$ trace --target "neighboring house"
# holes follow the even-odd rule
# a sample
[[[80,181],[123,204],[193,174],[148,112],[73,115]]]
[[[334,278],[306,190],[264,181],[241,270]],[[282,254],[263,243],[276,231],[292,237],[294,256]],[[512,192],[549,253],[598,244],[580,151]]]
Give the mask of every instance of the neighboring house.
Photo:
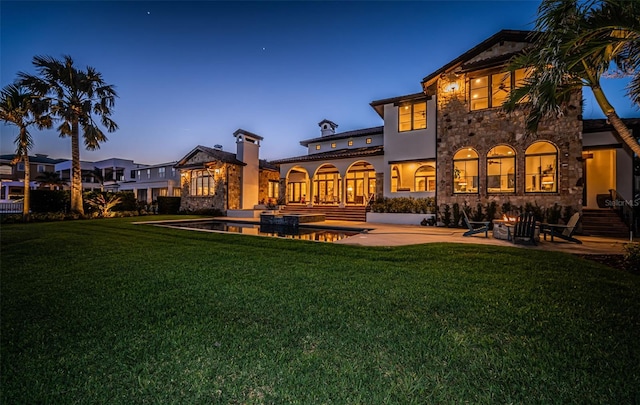
[[[577,90],[561,116],[541,122],[537,135],[526,135],[524,111],[506,114],[499,108],[509,92],[526,77],[527,70],[507,71],[508,60],[530,44],[530,32],[503,30],[425,77],[421,82],[423,92],[375,101],[370,104],[384,121],[384,126],[336,133],[337,124],[327,120],[320,121],[321,136],[300,142],[309,149],[306,155],[273,161],[280,166],[287,203],[300,204],[365,205],[374,197],[436,197],[438,205],[458,203],[470,205],[509,202],[516,207],[531,203],[545,208],[557,204],[581,211],[582,207],[597,207],[596,196],[614,190],[627,199],[634,198],[633,155],[604,120],[582,120],[582,94]],[[634,133],[640,133],[640,119],[625,120]]]
[[[180,173],[175,167],[176,161],[154,165],[140,165],[140,167],[131,171],[131,180],[120,183],[119,191],[133,191],[138,201],[149,203],[156,201],[159,196],[181,196]]]
[[[259,147],[263,137],[238,128],[234,133],[237,149],[236,153],[226,152],[219,146],[212,148],[199,145],[178,161],[175,167],[180,170],[182,191],[181,192],[181,210],[188,212],[213,209],[223,212],[231,210],[253,209],[256,205],[270,201],[276,201],[279,197],[279,168],[259,159]]]
[[[24,177],[25,167],[22,161],[12,164],[15,155],[9,154],[7,155],[0,155],[0,200],[19,199],[23,198],[24,188]],[[53,159],[44,154],[37,154],[34,156],[29,156],[30,166],[30,189],[47,188],[40,185],[36,180],[39,174],[55,171],[55,165],[65,160],[61,159]]]
[[[87,161],[81,161],[82,181],[82,187],[83,191],[110,191],[114,192],[119,191],[121,184],[134,180],[135,170],[146,166],[144,165],[135,163],[131,160],[114,158],[107,159],[93,162]],[[71,184],[71,174],[72,160],[66,160],[56,165],[55,170],[67,184],[66,189],[69,189]]]

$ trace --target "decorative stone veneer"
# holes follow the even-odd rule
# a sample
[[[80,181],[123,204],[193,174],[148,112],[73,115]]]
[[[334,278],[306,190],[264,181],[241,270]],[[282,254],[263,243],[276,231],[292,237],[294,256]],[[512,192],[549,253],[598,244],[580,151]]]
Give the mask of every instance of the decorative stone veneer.
[[[269,198],[268,192],[269,188],[269,181],[276,181],[280,184],[280,175],[279,171],[265,170],[261,170],[259,176],[259,200],[256,204],[264,202],[268,202]],[[284,194],[280,193],[279,195],[281,196]],[[277,187],[280,188],[280,185]]]
[[[582,152],[581,92],[577,92],[559,118],[546,120],[539,125],[538,133],[534,135],[525,135],[525,118],[522,109],[508,114],[497,108],[474,111],[470,111],[467,92],[468,78],[459,78],[463,85],[459,92],[453,94],[445,92],[446,80],[438,80],[437,87],[438,115],[437,164],[437,205],[468,204],[474,209],[479,202],[484,206],[494,200],[499,206],[507,201],[516,206],[523,206],[527,203],[536,204],[543,208],[551,207],[556,203],[561,206],[570,206],[577,211],[582,210]],[[539,139],[549,141],[558,148],[558,193],[525,193],[525,149]],[[507,144],[516,150],[516,193],[500,194],[487,194],[486,156],[490,149],[499,144]],[[460,148],[474,148],[479,156],[479,194],[453,194],[453,156]]]
[[[191,174],[192,170],[181,170],[181,211],[191,212],[203,210],[218,210],[225,214],[227,209],[238,209],[240,205],[240,167],[236,165],[220,163],[209,165],[209,169],[213,171],[220,170],[216,177],[216,185],[214,195],[208,196],[194,196],[190,194]],[[192,160],[188,163],[199,163]]]

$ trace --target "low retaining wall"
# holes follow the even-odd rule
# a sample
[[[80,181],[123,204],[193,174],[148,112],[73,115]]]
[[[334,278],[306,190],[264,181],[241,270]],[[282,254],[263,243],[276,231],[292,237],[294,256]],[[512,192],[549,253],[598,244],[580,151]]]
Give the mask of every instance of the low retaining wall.
[[[422,220],[435,221],[435,214],[425,214],[403,213],[380,213],[368,212],[366,215],[366,222],[409,225],[421,225]]]

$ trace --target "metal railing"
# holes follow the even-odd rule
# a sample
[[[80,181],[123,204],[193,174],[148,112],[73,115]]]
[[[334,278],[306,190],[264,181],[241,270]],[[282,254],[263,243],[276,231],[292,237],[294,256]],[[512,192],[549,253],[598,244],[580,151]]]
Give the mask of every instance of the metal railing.
[[[15,202],[0,202],[0,213],[3,214],[22,214],[23,210],[23,203],[22,201],[19,201]]]
[[[613,210],[617,212],[620,217],[623,221],[634,234],[637,234],[637,227],[636,220],[634,214],[634,207],[636,202],[631,200],[626,199],[619,193],[614,189],[609,190],[611,196],[611,200],[607,203]]]

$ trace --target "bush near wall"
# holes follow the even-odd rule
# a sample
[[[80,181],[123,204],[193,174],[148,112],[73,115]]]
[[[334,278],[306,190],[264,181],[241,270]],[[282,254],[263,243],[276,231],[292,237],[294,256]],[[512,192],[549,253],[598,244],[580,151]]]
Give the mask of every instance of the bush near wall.
[[[158,208],[158,214],[178,214],[180,207],[181,197],[158,196],[157,200]]]
[[[436,209],[435,202],[435,198],[422,198],[400,197],[394,198],[382,198],[373,203],[371,207],[373,212],[378,213],[420,213],[422,214],[435,213]]]
[[[63,212],[67,212],[70,207],[70,191],[38,189],[38,190],[30,190],[30,209],[32,213]]]

